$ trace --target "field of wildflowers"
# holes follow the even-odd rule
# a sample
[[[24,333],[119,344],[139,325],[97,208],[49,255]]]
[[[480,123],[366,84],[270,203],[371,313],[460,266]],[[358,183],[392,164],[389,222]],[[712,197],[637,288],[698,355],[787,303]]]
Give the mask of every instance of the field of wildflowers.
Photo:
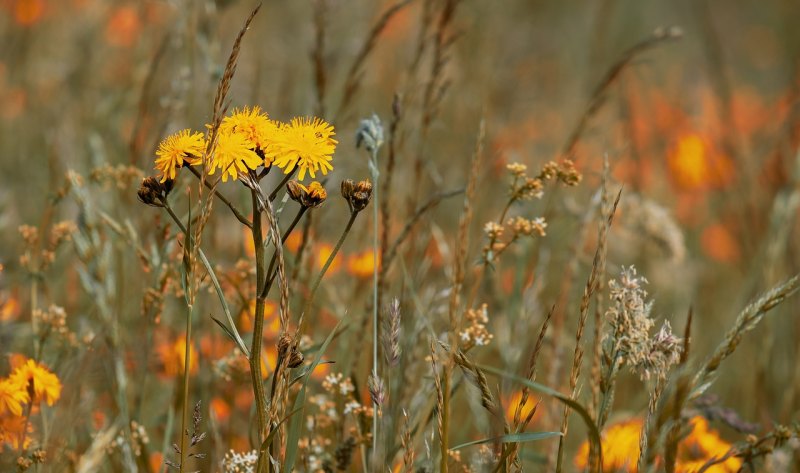
[[[315,0],[259,3],[246,0],[0,0],[0,293],[0,472],[404,472],[800,472],[800,154],[800,4],[784,1],[579,2],[506,0]]]

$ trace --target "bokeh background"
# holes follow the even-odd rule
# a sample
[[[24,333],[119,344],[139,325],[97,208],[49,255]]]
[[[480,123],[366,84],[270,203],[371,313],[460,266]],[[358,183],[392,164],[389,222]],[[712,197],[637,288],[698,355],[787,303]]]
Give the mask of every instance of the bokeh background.
[[[594,252],[596,226],[584,223],[597,199],[604,156],[609,161],[612,190],[624,189],[609,241],[609,276],[633,263],[648,280],[654,315],[682,331],[690,307],[694,314],[692,358],[699,361],[709,354],[749,300],[800,270],[798,207],[800,203],[800,3],[789,1],[478,1],[461,1],[444,31],[448,39],[438,75],[430,48],[419,49],[436,31],[425,25],[425,0],[409,1],[390,17],[356,75],[361,79],[356,93],[347,98],[348,75],[375,23],[398,2],[370,0],[265,1],[245,37],[230,94],[231,106],[259,105],[275,119],[314,114],[334,124],[340,142],[326,186],[336,201],[340,179],[368,177],[367,154],[355,148],[354,135],[360,119],[373,113],[390,123],[395,93],[404,105],[393,182],[391,232],[398,233],[424,195],[464,187],[481,120],[485,122],[484,153],[470,249],[476,260],[484,242],[480,227],[502,208],[507,187],[506,164],[517,161],[536,169],[547,161],[571,157],[585,178],[577,189],[554,190],[529,208],[548,219],[548,236],[522,244],[498,263],[480,295],[489,305],[493,340],[480,357],[516,371],[535,340],[546,308],[558,301],[562,330],[551,339],[541,381],[565,387],[580,296]],[[117,382],[108,352],[120,355],[128,377],[127,397],[158,445],[180,360],[169,353],[182,331],[180,300],[167,294],[163,313],[143,315],[142,298],[154,283],[131,248],[132,238],[146,247],[163,233],[163,216],[136,201],[139,178],[153,173],[154,150],[165,135],[185,127],[200,130],[211,120],[213,97],[235,37],[254,1],[0,0],[0,302],[0,340],[3,352],[29,352],[32,279],[43,280],[35,289],[41,305],[58,304],[67,310],[70,329],[90,341],[86,346],[53,351],[48,361],[64,383],[64,396],[54,418],[77,426],[62,442],[77,450],[91,430],[111,422],[119,406],[107,385]],[[800,302],[790,299],[748,336],[723,368],[712,392],[747,421],[765,426],[796,421],[800,400]],[[461,199],[446,199],[421,220],[399,263],[392,267],[386,296],[424,301],[406,306],[406,325],[420,319],[443,320]],[[209,319],[199,322],[196,394],[215,406],[217,452],[248,446],[239,421],[227,421],[251,409],[246,384],[224,387],[213,367],[231,348]],[[326,316],[309,335],[319,342],[348,312],[367,313],[370,295],[370,223],[366,217],[350,236],[320,295]],[[26,248],[17,227],[61,220],[73,221],[92,243],[91,249],[66,246],[43,274],[31,275],[19,261]],[[234,275],[237,261],[249,255],[242,229],[220,207],[209,225],[204,245],[215,264]],[[660,42],[632,57],[602,91],[602,100],[568,154],[566,145],[610,69],[657,29],[675,33],[681,38]],[[322,264],[348,211],[337,201],[313,220],[312,261]],[[634,414],[644,410],[648,398],[638,379],[625,375],[617,392],[618,410]],[[84,177],[82,197],[62,194],[69,170]],[[109,349],[110,327],[95,321],[104,309],[113,315],[119,343]],[[427,123],[421,103],[432,80],[435,105]],[[347,335],[338,355],[358,367],[358,354],[347,349]],[[126,226],[122,236],[105,225],[101,213]],[[234,201],[246,209],[249,196],[230,186]],[[90,285],[105,285],[102,310]],[[723,425],[719,427],[734,440],[742,438]],[[461,440],[472,439],[466,420]],[[206,312],[217,310],[208,295]],[[497,387],[510,399],[512,387]]]

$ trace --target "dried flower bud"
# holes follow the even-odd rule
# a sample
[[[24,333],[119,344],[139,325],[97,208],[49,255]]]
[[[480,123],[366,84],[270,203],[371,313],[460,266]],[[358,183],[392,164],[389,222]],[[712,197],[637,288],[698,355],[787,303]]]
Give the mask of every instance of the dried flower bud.
[[[342,182],[341,188],[343,197],[347,200],[352,212],[359,212],[365,208],[369,203],[371,199],[373,186],[369,180],[365,180],[355,183],[349,179]]]
[[[287,190],[291,199],[299,203],[304,207],[309,208],[314,208],[320,206],[327,199],[327,193],[320,183],[315,181],[313,182],[307,187],[296,181],[289,181],[287,184]]]
[[[278,352],[280,357],[288,356],[288,362],[287,364],[289,368],[295,368],[301,365],[304,361],[304,357],[302,353],[298,351],[296,346],[293,342],[291,336],[285,334],[279,339],[278,346]]]
[[[139,200],[148,205],[156,207],[163,207],[162,201],[165,200],[174,187],[174,181],[171,179],[167,179],[162,183],[155,177],[150,176],[144,179],[137,192]]]
[[[362,119],[356,133],[356,147],[358,148],[363,143],[367,150],[374,153],[378,150],[383,143],[384,139],[384,133],[380,118],[374,113],[370,118]]]

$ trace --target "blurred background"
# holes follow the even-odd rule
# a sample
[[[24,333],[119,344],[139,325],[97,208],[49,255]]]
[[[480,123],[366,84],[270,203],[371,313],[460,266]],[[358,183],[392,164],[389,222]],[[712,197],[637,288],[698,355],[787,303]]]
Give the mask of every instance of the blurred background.
[[[374,112],[388,125],[396,93],[402,108],[391,202],[390,231],[396,235],[425,195],[464,187],[482,119],[486,129],[470,250],[475,262],[485,242],[480,228],[502,209],[508,180],[505,164],[518,161],[535,170],[547,161],[571,158],[585,178],[576,190],[555,189],[529,208],[548,219],[547,237],[523,243],[498,263],[480,295],[489,305],[492,342],[479,357],[518,371],[536,338],[545,310],[558,301],[562,328],[548,343],[554,356],[540,381],[565,387],[579,299],[594,255],[596,225],[584,223],[597,199],[604,156],[609,160],[612,192],[622,188],[622,200],[609,237],[608,275],[634,263],[648,279],[654,314],[682,332],[690,307],[694,314],[692,360],[701,361],[714,349],[746,302],[800,270],[798,211],[800,200],[800,3],[792,1],[730,2],[715,0],[661,2],[633,0],[460,2],[447,22],[430,21],[437,1],[320,0],[285,2],[266,0],[245,36],[229,98],[232,107],[258,104],[276,120],[314,114],[334,124],[339,144],[327,185],[333,202],[312,222],[312,252],[319,261],[334,242],[348,211],[337,199],[339,180],[369,177],[367,154],[353,146],[358,121]],[[61,372],[71,419],[114,404],[100,387],[113,375],[103,361],[105,329],[93,321],[98,297],[87,291],[86,275],[96,270],[87,251],[66,249],[43,274],[33,275],[19,264],[26,247],[16,228],[56,220],[75,221],[80,231],[102,225],[98,211],[135,230],[139,242],[156,241],[164,226],[157,212],[138,203],[135,193],[140,177],[153,174],[154,151],[162,137],[184,127],[202,131],[211,118],[214,94],[236,35],[255,1],[0,0],[0,259],[1,343],[4,351],[24,351],[28,346],[32,277],[47,281],[37,288],[40,303],[64,306],[76,334],[94,334],[93,354],[82,351],[49,362]],[[724,365],[712,392],[747,421],[762,424],[796,421],[800,402],[800,302],[792,298],[763,321]],[[138,348],[144,337],[167,350],[182,328],[178,299],[168,297],[164,312],[143,322],[142,299],[151,282],[126,238],[106,228],[95,236],[109,263],[97,279],[114,287],[109,303],[121,326],[121,348],[131,384],[154,365],[166,378],[130,390],[131,402],[142,402],[141,422],[157,431],[165,413],[156,400],[170,400],[168,357],[151,355]],[[386,298],[418,296],[427,310],[408,304],[406,325],[421,317],[443,321],[452,256],[462,198],[447,199],[423,217],[399,262],[390,269]],[[330,315],[310,336],[319,342],[345,313],[367,311],[373,262],[361,254],[369,249],[371,224],[366,217],[345,244],[340,266],[327,277],[321,304]],[[200,355],[197,391],[218,398],[216,419],[249,409],[248,400],[220,394],[212,366],[230,347],[207,319],[198,330]],[[204,245],[213,261],[230,272],[248,253],[241,229],[220,206],[210,223]],[[642,412],[648,399],[637,378],[625,375],[615,400],[622,411]],[[63,195],[68,170],[84,177],[83,203]],[[232,186],[226,190],[245,209],[250,196]],[[445,36],[440,48],[430,46],[439,32]],[[246,447],[246,437],[228,444]],[[69,375],[85,377],[78,387]]]

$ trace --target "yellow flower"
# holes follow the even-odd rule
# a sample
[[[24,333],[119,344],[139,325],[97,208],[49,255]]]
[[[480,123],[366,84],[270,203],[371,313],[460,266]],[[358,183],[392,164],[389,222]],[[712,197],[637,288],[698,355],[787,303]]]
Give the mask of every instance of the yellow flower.
[[[636,418],[613,425],[603,433],[602,440],[603,471],[614,471],[635,472],[639,453],[639,439],[643,424],[641,419]],[[575,459],[576,466],[581,469],[585,469],[588,465],[589,447],[588,442],[584,442],[581,446]]]
[[[15,416],[20,416],[23,411],[22,405],[28,402],[27,386],[13,382],[9,379],[0,380],[0,416],[8,412]]]
[[[217,143],[212,156],[208,174],[213,175],[217,169],[222,169],[222,181],[225,182],[230,177],[236,180],[240,173],[246,173],[248,169],[254,169],[263,164],[263,160],[252,150],[256,147],[244,134],[238,133],[224,133],[220,132],[217,137]]]
[[[60,398],[62,386],[57,376],[51,372],[43,364],[37,364],[33,359],[28,359],[25,363],[16,368],[9,377],[10,381],[26,387],[32,382],[34,396],[33,403],[37,404],[45,400],[50,407]]]
[[[275,157],[273,164],[282,168],[287,175],[297,166],[299,167],[299,180],[303,180],[307,172],[312,178],[316,178],[316,171],[321,171],[323,175],[334,168],[330,164],[337,142],[333,137],[335,133],[332,126],[318,118],[293,118],[290,123],[281,126],[273,149]]]
[[[185,161],[191,164],[195,164],[199,162],[205,150],[206,146],[205,140],[203,134],[198,132],[193,133],[188,129],[184,129],[164,139],[160,144],[156,153],[155,168],[161,172],[161,182],[165,182],[168,179],[175,179],[176,175],[176,169],[182,167]]]
[[[271,146],[275,141],[278,130],[278,126],[274,121],[270,120],[267,114],[261,110],[257,105],[252,108],[234,109],[233,113],[229,116],[224,118],[221,123],[219,131],[224,134],[235,133],[243,135],[253,146],[255,151],[264,158],[263,166],[267,167],[272,164],[273,158],[271,151]]]

